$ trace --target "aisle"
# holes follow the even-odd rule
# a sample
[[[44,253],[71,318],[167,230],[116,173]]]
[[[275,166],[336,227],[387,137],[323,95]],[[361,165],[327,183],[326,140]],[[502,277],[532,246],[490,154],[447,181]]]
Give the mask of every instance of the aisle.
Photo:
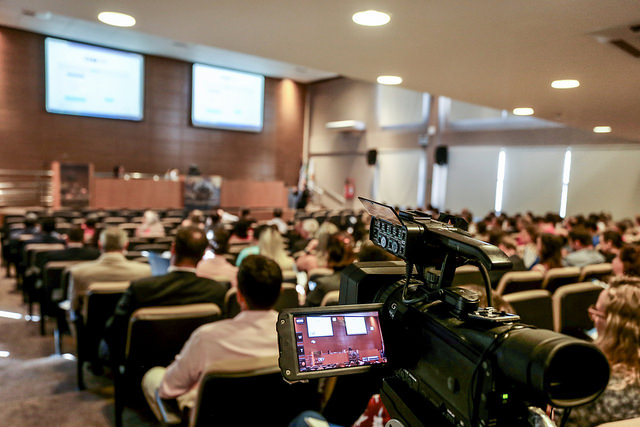
[[[47,336],[40,336],[38,323],[28,321],[27,308],[22,302],[22,295],[15,291],[15,280],[2,277],[0,283],[0,424],[4,426],[37,427],[45,425],[53,427],[115,426],[113,411],[113,384],[108,378],[92,376],[87,370],[85,374],[86,391],[76,391],[76,362],[73,354],[75,345],[72,337],[64,336],[62,342],[63,355],[54,355],[53,322],[47,324]],[[124,426],[159,426],[149,412],[125,409]],[[0,272],[4,277],[4,268]]]

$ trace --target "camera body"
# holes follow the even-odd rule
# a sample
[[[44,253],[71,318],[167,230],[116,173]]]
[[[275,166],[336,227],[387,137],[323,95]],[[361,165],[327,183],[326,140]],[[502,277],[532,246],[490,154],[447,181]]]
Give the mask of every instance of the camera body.
[[[464,224],[449,217],[446,224],[419,212],[395,212],[392,208],[373,201],[360,198],[371,217],[370,240],[406,262],[355,263],[343,271],[340,292],[340,304],[382,304],[380,319],[389,365],[394,374],[383,381],[382,398],[390,414],[407,425],[508,426],[528,425],[529,406],[570,407],[587,403],[597,398],[609,382],[609,365],[604,355],[592,344],[546,330],[542,330],[518,323],[515,315],[479,306],[478,295],[465,289],[450,287],[457,266],[471,264],[479,266],[487,286],[487,297],[490,302],[489,272],[506,271],[512,267],[509,258],[496,247],[472,238],[464,229]]]

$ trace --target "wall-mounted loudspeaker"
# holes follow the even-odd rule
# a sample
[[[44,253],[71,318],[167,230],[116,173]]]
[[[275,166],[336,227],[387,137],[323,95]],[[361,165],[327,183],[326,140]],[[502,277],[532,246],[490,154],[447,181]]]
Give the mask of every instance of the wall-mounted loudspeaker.
[[[377,150],[373,149],[372,150],[368,150],[367,155],[367,164],[371,166],[376,164],[377,160]]]
[[[436,163],[439,165],[446,165],[448,162],[448,151],[447,146],[438,146],[437,148],[436,146],[435,157]]]

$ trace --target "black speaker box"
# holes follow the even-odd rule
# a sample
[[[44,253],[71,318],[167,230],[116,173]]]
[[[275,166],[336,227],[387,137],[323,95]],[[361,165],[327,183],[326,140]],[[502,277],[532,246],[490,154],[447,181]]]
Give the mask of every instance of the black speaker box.
[[[367,152],[367,164],[370,165],[375,165],[377,161],[377,150],[373,149]]]
[[[439,165],[446,165],[448,162],[448,150],[447,146],[438,146],[437,148],[436,146],[435,157],[436,163]]]

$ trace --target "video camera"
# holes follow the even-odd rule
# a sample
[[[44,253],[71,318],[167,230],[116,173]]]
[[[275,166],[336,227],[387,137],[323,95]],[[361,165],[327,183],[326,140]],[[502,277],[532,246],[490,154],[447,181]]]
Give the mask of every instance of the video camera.
[[[340,289],[340,305],[331,308],[331,335],[342,339],[338,314],[341,306],[347,314],[362,306],[369,310],[379,307],[379,324],[384,343],[376,342],[379,356],[391,374],[383,380],[381,392],[384,404],[391,416],[408,426],[438,425],[469,426],[514,426],[529,425],[534,408],[556,407],[567,408],[591,402],[603,392],[609,380],[609,366],[605,357],[594,345],[564,335],[518,323],[520,317],[492,308],[490,273],[509,271],[510,260],[496,246],[471,238],[462,219],[441,216],[439,221],[419,211],[396,211],[391,207],[363,198],[359,198],[371,216],[370,239],[377,245],[405,261],[356,263],[343,270]],[[305,352],[308,336],[300,328],[307,318],[328,309],[296,309],[281,314],[278,324],[281,369],[286,379],[300,379],[359,372],[377,364],[360,362],[350,369],[352,362],[325,369],[321,352],[316,352],[317,371],[308,371],[309,356]],[[479,294],[467,289],[451,287],[456,267],[467,264],[477,265],[484,279],[489,307],[479,307]],[[378,318],[366,317],[369,336],[375,336]],[[297,321],[298,331],[292,331]]]

